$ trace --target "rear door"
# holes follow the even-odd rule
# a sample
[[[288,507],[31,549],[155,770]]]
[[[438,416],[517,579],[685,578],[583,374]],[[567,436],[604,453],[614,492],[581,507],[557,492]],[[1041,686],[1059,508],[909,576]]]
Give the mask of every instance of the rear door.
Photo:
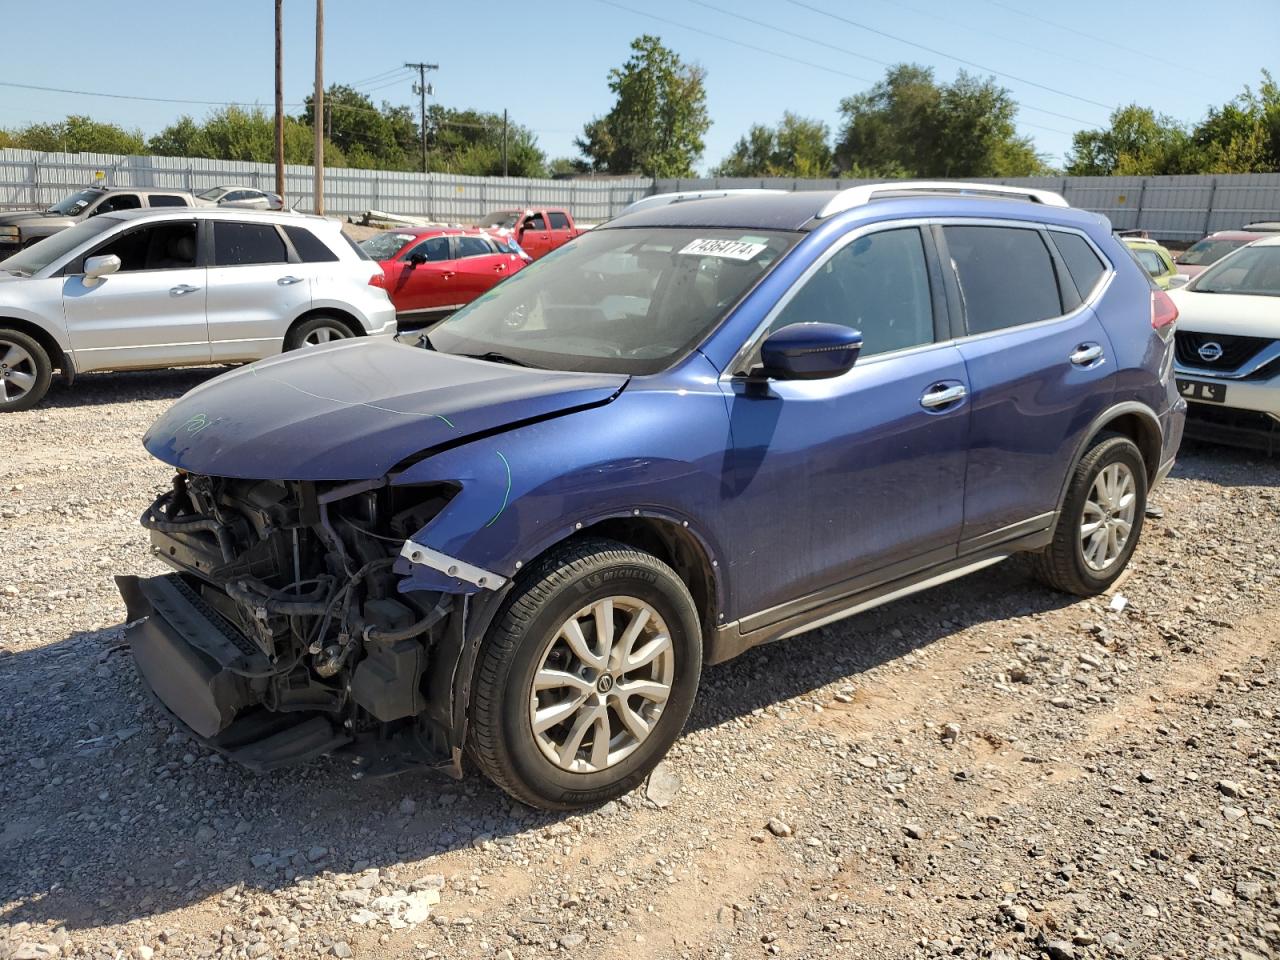
[[[66,267],[62,282],[63,311],[78,370],[125,369],[209,362],[210,351],[206,318],[207,277],[198,252],[198,223],[193,219],[144,224],[117,233]],[[83,278],[83,265],[88,256],[119,256],[122,269],[95,281]]]
[[[501,253],[492,242],[484,238],[472,236],[459,236],[454,238],[456,259],[455,266],[454,289],[461,303],[468,303],[489,289],[506,276],[511,261],[517,259],[514,255]]]
[[[1107,336],[1090,304],[1109,279],[1110,269],[1084,234],[1065,230],[1051,234],[1035,225],[1011,222],[955,223],[933,228],[951,269],[951,290],[963,317],[958,343],[972,389],[972,435],[966,472],[962,551],[991,545],[1049,526],[1078,444],[1092,421],[1110,404],[1115,388],[1115,366]],[[1071,276],[1074,269],[1085,289],[1082,296]]]
[[[237,361],[252,360],[279,353],[291,321],[311,307],[310,265],[297,263],[278,225],[270,221],[204,220],[211,242],[212,257],[208,270],[208,320],[214,361]]]
[[[428,237],[402,253],[388,275],[388,292],[398,314],[426,316],[452,310],[463,303],[456,289],[456,273],[455,254],[451,236]]]
[[[548,224],[551,237],[551,248],[554,249],[568,242],[576,236],[576,232],[573,228],[566,213],[558,210],[547,211]]]
[[[553,247],[551,234],[546,220],[541,210],[524,217],[517,232],[517,238],[521,247],[535,260],[550,252]]]

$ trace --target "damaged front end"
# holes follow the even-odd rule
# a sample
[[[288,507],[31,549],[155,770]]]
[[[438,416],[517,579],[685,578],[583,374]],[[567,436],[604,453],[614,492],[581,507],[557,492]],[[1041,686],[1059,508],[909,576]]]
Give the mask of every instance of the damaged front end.
[[[153,578],[116,577],[129,611],[128,638],[141,674],[166,709],[212,746],[253,769],[265,770],[339,751],[350,754],[365,775],[386,775],[411,767],[440,766],[460,776],[461,738],[453,689],[469,594],[483,572],[451,570],[443,557],[440,567],[450,579],[463,573],[462,590],[405,589],[403,556],[427,549],[409,540],[447,505],[458,490],[457,485],[391,486],[381,481],[349,483],[232,479],[179,473],[172,487],[142,515],[155,553],[177,572]]]

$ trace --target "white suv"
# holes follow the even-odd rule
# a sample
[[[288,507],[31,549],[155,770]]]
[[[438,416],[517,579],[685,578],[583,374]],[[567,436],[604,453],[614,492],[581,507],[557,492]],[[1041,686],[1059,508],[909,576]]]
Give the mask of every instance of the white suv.
[[[1176,338],[1176,372],[1179,391],[1189,401],[1186,434],[1204,439],[1280,452],[1280,236],[1255,241],[1218,261],[1184,287],[1169,292],[1179,311]]]
[[[396,331],[395,311],[383,286],[383,271],[341,233],[340,223],[316,217],[225,209],[130,210],[94,217],[0,261],[0,413],[30,408],[45,396],[54,368],[69,380],[81,372],[251,361],[303,346],[361,335],[393,336]]]

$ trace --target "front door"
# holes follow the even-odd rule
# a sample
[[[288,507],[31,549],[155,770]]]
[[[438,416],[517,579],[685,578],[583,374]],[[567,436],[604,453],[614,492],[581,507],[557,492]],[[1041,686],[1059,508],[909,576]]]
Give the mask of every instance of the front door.
[[[843,237],[799,283],[770,324],[771,331],[792,323],[821,321],[847,325],[862,332],[865,348],[851,371],[829,380],[752,382],[742,377],[729,381],[731,448],[724,469],[725,503],[732,517],[735,595],[750,597],[750,610],[735,610],[735,618],[751,613],[752,630],[818,603],[817,595],[850,593],[955,557],[963,519],[964,472],[969,433],[968,378],[960,352],[942,336],[946,312],[938,265],[930,242],[916,227],[891,227],[852,239]]]
[[[413,246],[400,257],[390,276],[388,292],[399,315],[419,315],[419,319],[429,319],[431,314],[440,315],[451,311],[464,302],[456,291],[456,266],[451,237],[446,235],[430,237]]]
[[[212,233],[212,258],[208,271],[208,318],[213,360],[227,362],[252,360],[280,353],[290,322],[311,306],[311,265],[292,262],[278,225],[267,222],[241,222],[218,219],[207,221]]]
[[[195,219],[156,222],[117,233],[67,267],[62,283],[63,311],[77,367],[80,371],[155,367],[209,362],[210,352],[206,313],[207,275],[197,256],[198,231]],[[85,258],[109,255],[120,257],[120,271],[95,280],[86,280],[82,272]]]
[[[953,224],[940,228],[943,241],[956,277],[963,306],[965,336],[958,342],[972,386],[972,440],[966,476],[964,541],[971,545],[1017,536],[1049,525],[1078,446],[1091,422],[1109,405],[1114,394],[1116,366],[1107,335],[1091,307],[1082,301],[1068,270],[1089,270],[1090,283],[1097,283],[1105,270],[1081,236],[1064,233],[1063,241],[1083,246],[1078,250],[1057,247],[1046,232],[1034,227]],[[1093,268],[1076,266],[1076,258],[1093,257]]]

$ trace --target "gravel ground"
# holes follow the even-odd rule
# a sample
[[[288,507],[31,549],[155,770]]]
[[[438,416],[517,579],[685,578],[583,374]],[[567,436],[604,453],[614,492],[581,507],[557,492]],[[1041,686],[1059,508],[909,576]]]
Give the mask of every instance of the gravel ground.
[[[140,448],[140,433],[172,400],[216,370],[86,376],[40,409],[3,418],[0,509],[0,960],[45,957],[726,957],[1269,958],[1280,956],[1280,578],[1280,462],[1209,447],[1189,447],[1155,499],[1165,516],[1150,521],[1129,576],[1110,597],[1078,602],[1037,587],[1017,561],[708,670],[690,729],[645,789],[587,814],[559,817],[526,811],[474,775],[459,783],[416,776],[355,782],[335,760],[259,778],[226,763],[171,727],[146,698],[122,640],[123,607],[109,579],[116,572],[157,571],[135,517],[169,474]]]

